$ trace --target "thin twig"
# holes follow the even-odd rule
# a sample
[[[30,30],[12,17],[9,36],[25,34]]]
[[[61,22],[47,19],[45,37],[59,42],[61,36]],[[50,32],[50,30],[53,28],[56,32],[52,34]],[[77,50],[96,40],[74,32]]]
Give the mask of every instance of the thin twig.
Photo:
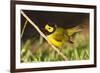
[[[23,35],[24,34],[25,28],[27,24],[28,21],[26,20],[24,24],[24,26],[21,33],[21,39]]]
[[[38,27],[39,26],[35,26],[37,25],[25,14],[22,10],[21,13],[29,22],[30,22],[39,33],[51,46],[59,55],[63,57],[64,60],[68,60],[66,56],[61,52],[57,49],[59,48],[57,48],[49,42],[47,38],[44,34]]]

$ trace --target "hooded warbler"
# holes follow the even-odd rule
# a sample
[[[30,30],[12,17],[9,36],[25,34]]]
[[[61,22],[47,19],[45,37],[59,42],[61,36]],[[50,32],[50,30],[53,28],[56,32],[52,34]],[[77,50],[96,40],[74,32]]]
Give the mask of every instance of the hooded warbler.
[[[51,33],[47,35],[47,38],[50,43],[59,48],[61,48],[64,44],[64,43],[68,42],[72,42],[73,44],[73,41],[69,38],[71,37],[76,33],[82,30],[78,27],[80,26],[72,27],[74,28],[65,29],[61,27],[53,26],[49,25],[51,24],[46,24],[45,26],[45,30],[49,32],[47,33]]]

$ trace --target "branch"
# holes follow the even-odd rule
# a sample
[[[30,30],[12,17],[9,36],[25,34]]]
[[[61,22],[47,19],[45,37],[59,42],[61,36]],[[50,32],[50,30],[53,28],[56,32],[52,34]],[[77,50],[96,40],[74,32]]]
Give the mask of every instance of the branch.
[[[64,60],[68,60],[64,54],[57,49],[59,48],[56,48],[53,44],[52,46],[51,42],[49,42],[47,38],[44,34],[38,27],[39,26],[36,26],[34,22],[22,11],[21,12],[21,13],[33,26],[39,33],[51,46],[59,55],[63,57]]]

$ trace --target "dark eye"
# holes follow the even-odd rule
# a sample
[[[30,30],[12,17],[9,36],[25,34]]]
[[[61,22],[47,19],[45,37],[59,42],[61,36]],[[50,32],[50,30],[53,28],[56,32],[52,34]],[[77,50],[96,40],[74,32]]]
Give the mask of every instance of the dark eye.
[[[50,27],[49,29],[51,29]]]

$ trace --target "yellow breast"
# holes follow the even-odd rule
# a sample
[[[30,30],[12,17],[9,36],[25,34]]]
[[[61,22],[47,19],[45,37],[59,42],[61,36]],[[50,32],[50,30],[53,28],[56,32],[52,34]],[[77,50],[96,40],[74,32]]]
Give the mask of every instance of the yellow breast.
[[[61,48],[63,46],[65,39],[64,34],[64,30],[61,28],[57,28],[55,32],[47,36],[49,42],[55,46]]]

